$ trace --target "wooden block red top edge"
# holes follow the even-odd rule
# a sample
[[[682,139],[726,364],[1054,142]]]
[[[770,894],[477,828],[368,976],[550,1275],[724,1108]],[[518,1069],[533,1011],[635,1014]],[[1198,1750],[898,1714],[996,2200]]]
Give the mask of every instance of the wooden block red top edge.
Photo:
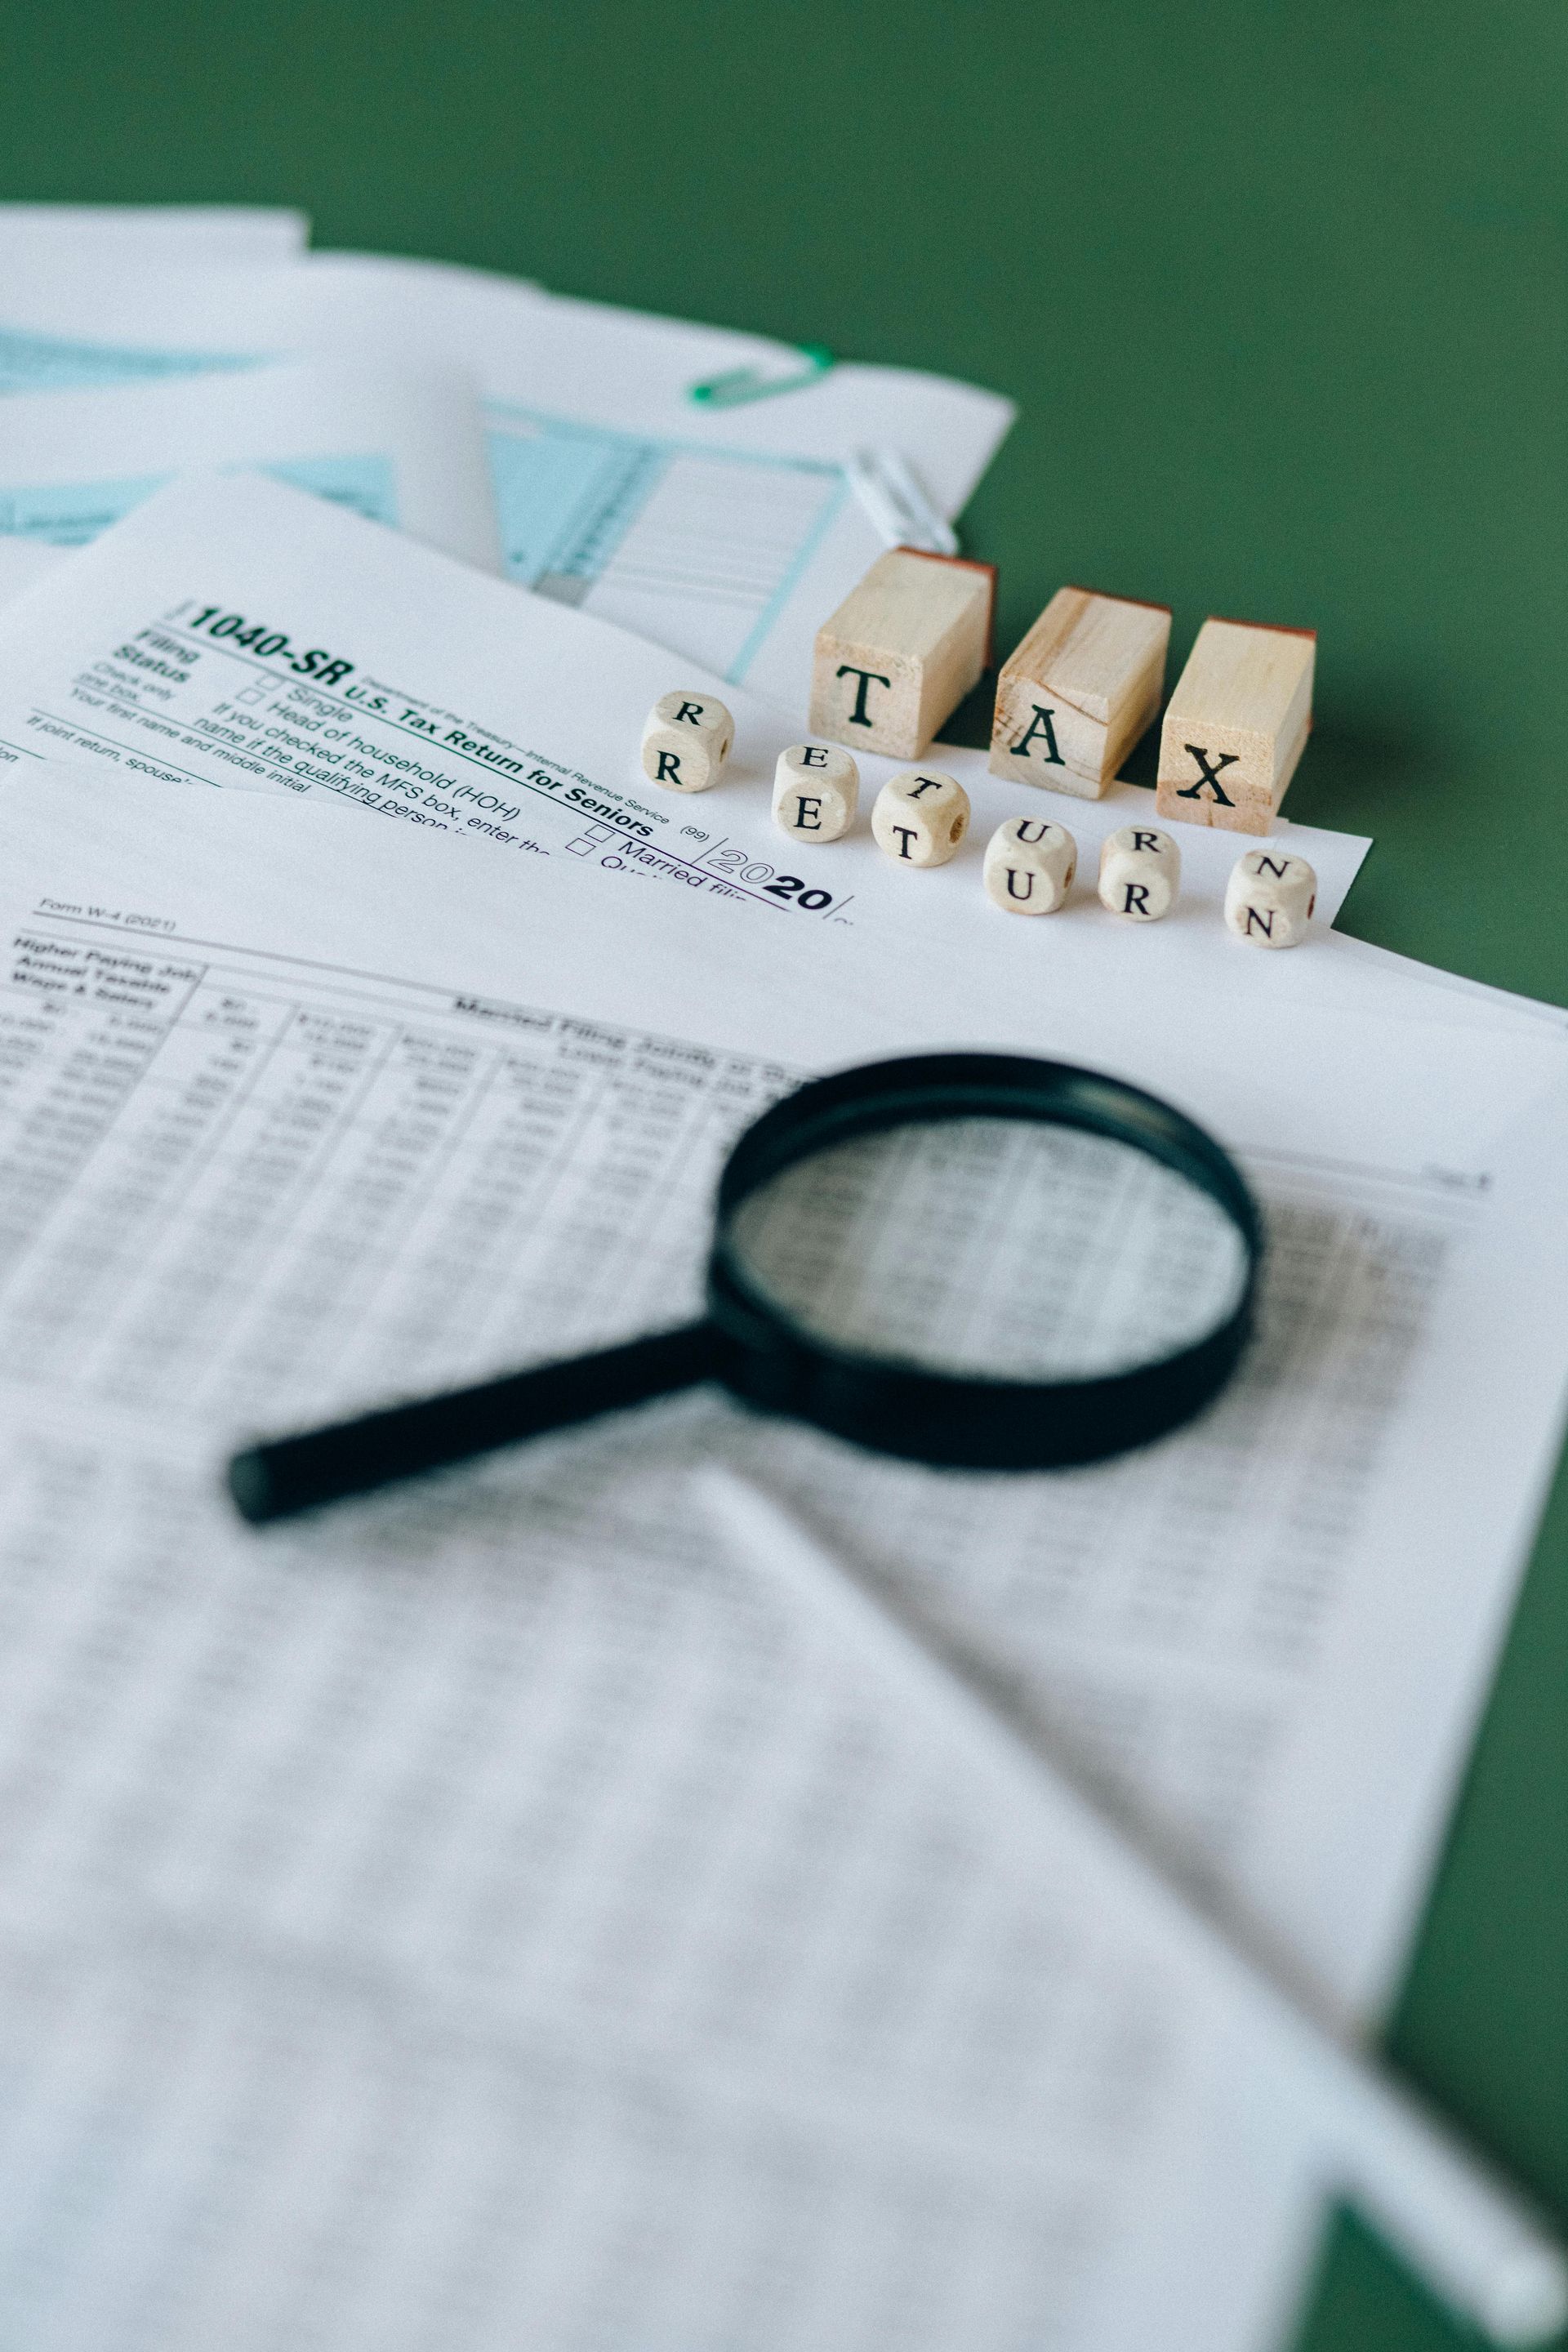
[[[1242,619],[1236,616],[1208,615],[1205,619],[1220,621],[1228,625],[1271,630],[1275,633],[1293,635],[1310,639],[1315,643],[1318,633],[1315,628],[1306,628],[1285,625]]]
[[[904,553],[934,562],[974,570],[987,575],[990,590],[986,621],[984,666],[988,671],[994,666],[994,628],[997,594],[997,567],[994,564],[957,555],[948,555],[933,551],[900,545],[889,551]]]
[[[1173,607],[1156,601],[1131,597],[1118,593],[1092,588],[1079,583],[1064,583],[1075,593],[1099,597],[1106,601],[1123,603],[1142,608],[1152,610],[1172,615]]]

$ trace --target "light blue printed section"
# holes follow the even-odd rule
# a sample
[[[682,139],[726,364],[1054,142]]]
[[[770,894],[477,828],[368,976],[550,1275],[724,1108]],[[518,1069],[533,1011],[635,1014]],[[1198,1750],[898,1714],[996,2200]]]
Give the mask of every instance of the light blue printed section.
[[[154,475],[95,482],[0,490],[0,532],[63,547],[85,545],[159,488],[168,476]]]
[[[0,394],[39,392],[121,384],[220,371],[237,371],[263,363],[254,355],[179,352],[93,345],[35,334],[26,330],[0,328]]]
[[[836,468],[834,486],[821,506],[815,520],[798,543],[794,555],[763,610],[759,614],[748,638],[724,673],[728,682],[742,684],[752,662],[774,625],[849,492],[848,478]]]
[[[399,520],[395,473],[392,459],[379,453],[342,454],[271,463],[254,469],[345,507],[372,520],[395,529]]]
[[[710,646],[707,657],[732,682],[741,682],[848,493],[846,477],[837,465],[673,439],[627,435],[493,401],[489,447],[505,566],[510,577],[560,602],[581,605],[599,587],[598,606],[653,635],[658,604],[704,604],[727,642]]]
[[[655,444],[551,420],[527,437],[506,432],[490,432],[488,441],[505,567],[512,578],[574,602],[568,583],[577,580],[585,585],[597,578],[656,486],[667,463],[667,453]]]
[[[89,483],[9,489],[0,487],[0,534],[23,537],[66,548],[85,545],[173,478],[167,474]],[[237,466],[224,471],[258,470],[351,509],[369,519],[395,528],[398,520],[395,470],[389,458],[377,453],[301,458],[252,468]]]

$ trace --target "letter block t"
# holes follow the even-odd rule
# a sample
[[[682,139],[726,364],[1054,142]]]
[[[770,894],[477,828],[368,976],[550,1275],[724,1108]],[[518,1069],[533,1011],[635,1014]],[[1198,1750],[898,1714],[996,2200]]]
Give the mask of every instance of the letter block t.
[[[816,639],[809,722],[812,731],[853,748],[917,760],[957,705],[978,681],[989,662],[995,586],[994,566],[901,548],[884,552],[819,631]]]
[[[969,796],[958,781],[942,772],[916,770],[895,776],[882,787],[873,806],[871,830],[878,846],[896,863],[925,869],[945,864],[953,856],[966,835],[971,811]]]
[[[989,765],[993,773],[1090,799],[1101,796],[1129,753],[1159,714],[1171,625],[1170,608],[1067,586],[1057,592],[999,674]]]
[[[1255,835],[1268,835],[1310,730],[1316,632],[1210,618],[1204,625],[1171,698],[1163,726],[1156,792],[1159,816]]]

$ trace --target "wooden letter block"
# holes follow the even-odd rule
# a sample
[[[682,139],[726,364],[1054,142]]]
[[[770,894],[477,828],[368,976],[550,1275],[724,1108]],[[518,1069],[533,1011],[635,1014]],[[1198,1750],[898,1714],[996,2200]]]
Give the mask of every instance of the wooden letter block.
[[[1067,899],[1076,871],[1077,849],[1072,835],[1050,821],[1022,818],[1007,821],[997,829],[987,845],[984,867],[984,888],[994,903],[1008,911],[1028,916],[1057,911]]]
[[[1174,841],[1161,830],[1129,825],[1108,835],[1101,845],[1098,894],[1108,910],[1141,921],[1155,921],[1165,916],[1177,899],[1180,877],[1180,853]]]
[[[1205,623],[1173,694],[1162,730],[1155,806],[1160,816],[1257,835],[1268,834],[1310,730],[1316,632],[1210,618]]]
[[[816,635],[809,718],[812,730],[863,750],[917,759],[964,695],[978,682],[989,660],[996,572],[990,565],[900,548],[884,552]]]
[[[853,756],[839,748],[805,744],[788,747],[780,754],[776,764],[773,802],[773,820],[788,834],[802,840],[829,842],[841,838],[853,825],[858,809],[858,771]]]
[[[680,793],[699,793],[718,783],[733,740],[734,725],[728,709],[713,696],[677,691],[663,695],[654,706],[644,728],[641,749],[642,772],[649,780]]]
[[[1226,923],[1238,937],[1262,948],[1287,948],[1299,944],[1307,937],[1315,905],[1317,877],[1309,861],[1293,855],[1251,851],[1238,860],[1228,879],[1224,908]]]
[[[967,830],[970,814],[969,796],[956,779],[939,772],[912,771],[891,779],[882,788],[872,809],[872,835],[879,847],[897,863],[922,868],[943,865],[955,854]]]
[[[989,764],[993,773],[1089,798],[1099,798],[1117,775],[1125,757],[1159,714],[1171,625],[1170,608],[1067,586],[1058,591],[1000,671]]]

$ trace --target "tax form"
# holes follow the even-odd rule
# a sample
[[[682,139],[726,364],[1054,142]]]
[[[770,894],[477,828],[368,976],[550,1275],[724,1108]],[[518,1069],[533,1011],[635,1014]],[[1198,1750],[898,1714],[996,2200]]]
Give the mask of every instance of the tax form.
[[[500,557],[480,414],[472,387],[458,371],[432,364],[391,366],[327,361],[67,393],[16,397],[5,403],[0,437],[0,537],[50,548],[81,547],[179,472],[254,467],[477,565],[497,572]]]
[[[958,513],[1012,420],[1011,404],[988,393],[916,371],[840,363],[805,387],[730,407],[692,400],[692,387],[748,373],[767,384],[801,373],[800,353],[770,340],[578,302],[479,271],[365,256],[310,255],[286,268],[99,274],[0,267],[0,390],[42,390],[238,365],[322,349],[438,359],[468,366],[485,396],[499,525],[510,575],[545,594],[600,614],[756,690],[798,700],[816,630],[885,545],[850,488],[844,466],[868,444],[899,449],[942,514]]]
[[[177,484],[163,490],[0,616],[0,746],[211,785],[333,797],[447,847],[506,856],[521,891],[542,861],[565,858],[610,892],[650,887],[721,901],[739,922],[871,930],[897,954],[977,959],[997,985],[1040,992],[1125,984],[1128,933],[1085,889],[1072,910],[1044,923],[1009,920],[984,898],[977,870],[989,833],[1021,810],[1058,818],[1079,839],[1086,877],[1105,832],[1148,816],[1151,795],[1129,786],[1090,803],[991,777],[983,753],[940,746],[931,758],[963,782],[974,803],[971,836],[959,858],[933,874],[899,873],[871,843],[867,820],[874,793],[901,763],[861,756],[863,818],[852,837],[814,849],[779,833],[770,815],[774,761],[803,727],[742,689],[723,688],[739,732],[724,781],[700,796],[662,791],[644,779],[637,751],[647,709],[672,685],[705,689],[703,674],[594,616],[486,579],[273,480],[250,476]],[[1248,987],[1284,996],[1309,987],[1321,959],[1239,953],[1218,919],[1236,846],[1232,836],[1183,827],[1184,898],[1173,916],[1138,936],[1139,975],[1152,987]],[[1363,839],[1281,823],[1275,836],[1314,864],[1323,921],[1331,919],[1368,845]]]
[[[235,205],[102,205],[8,202],[0,205],[0,265],[11,266],[21,260],[74,269],[85,259],[95,265],[269,264],[288,260],[303,250],[310,230],[306,215],[288,208]]]
[[[16,2340],[92,2349],[637,2344],[661,2352],[909,2347],[1257,2352],[1283,2339],[1335,2159],[1237,2016],[1083,1863],[1044,1793],[1026,1808],[931,1718],[917,1720],[707,1502],[718,1471],[787,1495],[971,1645],[1005,1642],[1017,1705],[1282,1940],[1352,2016],[1390,1967],[1478,1697],[1554,1436],[1567,1346],[1551,1307],[1568,1266],[1553,1173],[1568,1139],[1561,1042],[1291,1007],[1079,992],[1039,1013],[960,961],[936,1007],[860,932],[801,933],[657,888],[612,898],[566,861],[541,861],[525,900],[498,858],[437,866],[420,841],[333,808],[28,766],[5,779],[0,1424],[0,1797],[10,1841],[0,2035],[11,2091],[0,2136],[0,2305]],[[692,1300],[713,1168],[735,1129],[808,1068],[933,1041],[1061,1050],[1160,1087],[1241,1152],[1275,1236],[1263,1346],[1208,1421],[1120,1465],[1002,1482],[879,1464],[699,1393],[262,1539],[217,1507],[215,1468],[235,1434],[679,1318]]]
[[[67,560],[69,551],[41,541],[0,534],[0,604],[32,586]]]

